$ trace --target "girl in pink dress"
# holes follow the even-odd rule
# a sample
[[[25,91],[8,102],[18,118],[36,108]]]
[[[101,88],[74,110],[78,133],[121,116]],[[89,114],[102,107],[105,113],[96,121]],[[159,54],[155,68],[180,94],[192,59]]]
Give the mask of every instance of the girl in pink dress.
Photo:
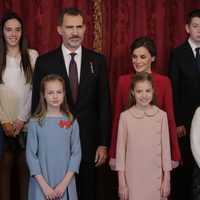
[[[172,169],[171,162],[171,158],[167,114],[155,105],[155,95],[152,78],[148,72],[138,72],[132,80],[129,98],[128,109],[120,114],[116,154],[116,170],[118,171],[119,189],[119,194],[120,200],[157,200],[166,199],[170,192],[170,170]]]

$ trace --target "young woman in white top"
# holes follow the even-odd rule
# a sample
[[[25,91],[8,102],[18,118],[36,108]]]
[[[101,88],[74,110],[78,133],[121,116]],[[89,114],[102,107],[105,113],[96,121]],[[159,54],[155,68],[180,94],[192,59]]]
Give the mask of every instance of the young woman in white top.
[[[15,185],[15,190],[19,187],[20,200],[27,200],[28,178],[29,174],[25,158],[26,128],[26,123],[30,115],[31,99],[31,83],[34,66],[38,53],[34,50],[28,49],[27,39],[24,31],[24,27],[21,19],[16,13],[10,13],[1,18],[0,29],[0,119],[4,134],[4,144],[3,158],[0,164],[0,199],[5,200],[10,200],[11,188],[11,177],[13,166],[17,171],[19,182],[14,181]]]

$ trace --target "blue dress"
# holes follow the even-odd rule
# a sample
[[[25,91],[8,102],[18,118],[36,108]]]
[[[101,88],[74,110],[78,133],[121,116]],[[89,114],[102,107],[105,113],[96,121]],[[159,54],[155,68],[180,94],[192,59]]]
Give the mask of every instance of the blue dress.
[[[79,127],[76,119],[68,129],[59,127],[60,120],[68,120],[68,117],[64,116],[62,117],[46,117],[43,126],[39,125],[36,119],[32,118],[30,120],[28,130],[28,134],[26,150],[26,155],[27,163],[29,167],[30,171],[30,176],[29,189],[28,200],[46,200],[45,196],[40,186],[34,176],[41,174],[52,188],[55,188],[61,181],[64,177],[66,175],[67,171],[71,171],[75,173],[79,173],[79,167],[81,159],[81,148],[79,134]],[[73,176],[61,200],[78,200],[77,195],[76,188],[75,177]]]

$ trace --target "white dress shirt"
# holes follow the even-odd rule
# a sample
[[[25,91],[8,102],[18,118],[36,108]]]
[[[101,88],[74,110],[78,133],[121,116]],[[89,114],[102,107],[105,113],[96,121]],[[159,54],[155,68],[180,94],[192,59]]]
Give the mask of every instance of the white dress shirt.
[[[80,83],[80,79],[81,67],[82,49],[81,45],[75,52],[72,53],[76,53],[75,57],[74,58],[75,61],[77,66],[78,78],[78,83]],[[69,51],[62,43],[62,46],[61,47],[64,58],[66,68],[68,76],[69,76],[69,64],[71,60],[71,55],[69,54],[73,52]]]
[[[191,47],[195,58],[196,58],[196,50],[195,50],[198,46],[195,45],[189,37],[188,42],[189,43]]]

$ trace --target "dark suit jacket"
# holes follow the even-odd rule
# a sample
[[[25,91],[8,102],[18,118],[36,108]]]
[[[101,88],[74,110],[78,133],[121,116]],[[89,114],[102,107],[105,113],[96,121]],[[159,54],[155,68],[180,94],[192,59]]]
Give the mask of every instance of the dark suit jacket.
[[[173,92],[174,106],[175,118],[177,126],[184,125],[187,133],[185,137],[184,137],[179,140],[182,153],[183,161],[187,163],[191,163],[192,156],[190,146],[190,128],[192,119],[195,111],[200,101],[200,71],[197,64],[196,58],[195,58],[190,45],[187,40],[186,42],[176,48],[172,52],[171,62],[170,65],[171,69],[170,73],[170,77],[172,84]]]
[[[172,53],[171,61],[170,68],[171,66],[170,78],[172,83],[174,100],[174,106],[175,118],[177,126],[181,125],[185,125],[186,127],[190,126],[193,115],[195,110],[197,106],[200,101],[200,71],[198,68],[197,62],[195,58],[191,48],[188,42],[185,42],[185,43],[178,47],[173,50]]]
[[[76,104],[74,103],[72,98],[70,89],[69,80],[67,73],[61,48],[59,48],[49,53],[39,57],[36,62],[33,80],[32,108],[32,112],[34,112],[38,104],[39,100],[39,93],[40,83],[43,77],[49,74],[55,73],[61,76],[65,80],[66,84],[66,95],[68,104],[71,111],[75,117],[77,117],[80,129],[80,136],[82,148],[82,158],[83,162],[90,163],[94,162],[96,150],[98,146],[109,146],[110,138],[110,105],[109,88],[105,58],[104,56],[100,54],[82,47],[82,52],[81,71],[79,89],[78,94],[78,98]]]

